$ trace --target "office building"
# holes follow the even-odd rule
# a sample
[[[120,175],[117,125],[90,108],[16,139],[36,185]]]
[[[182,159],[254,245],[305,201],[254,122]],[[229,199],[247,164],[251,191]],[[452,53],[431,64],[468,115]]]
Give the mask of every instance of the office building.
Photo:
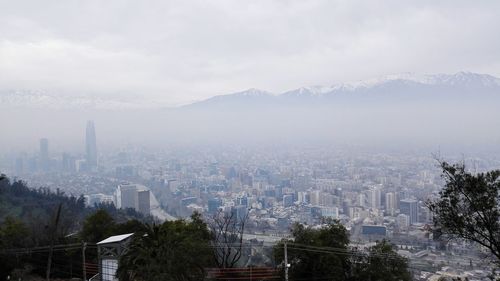
[[[208,200],[208,212],[212,214],[216,213],[222,205],[222,200],[219,198],[212,198]]]
[[[387,228],[385,226],[377,225],[362,225],[362,229],[361,234],[371,236],[386,236],[387,232]]]
[[[414,224],[414,223],[418,222],[418,201],[417,201],[413,199],[404,199],[400,201],[400,213],[409,216],[410,220],[410,224]]]
[[[141,213],[145,215],[149,215],[150,213],[150,191],[148,190],[138,190],[137,195],[138,199],[137,203],[137,207],[136,210]]]

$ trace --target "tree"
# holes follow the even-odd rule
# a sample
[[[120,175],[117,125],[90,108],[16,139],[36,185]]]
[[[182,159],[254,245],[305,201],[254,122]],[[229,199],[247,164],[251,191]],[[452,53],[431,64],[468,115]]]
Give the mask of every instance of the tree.
[[[441,162],[440,166],[443,172],[442,175],[445,181],[445,186],[439,193],[440,197],[435,200],[427,202],[427,206],[434,214],[434,225],[439,228],[442,233],[453,238],[461,238],[473,241],[485,247],[495,256],[497,260],[500,260],[500,212],[499,210],[500,170],[488,171],[490,172],[473,174],[467,171],[464,164],[455,164],[451,165],[446,162]]]
[[[238,218],[236,212],[232,212],[228,213],[220,211],[215,214],[209,224],[212,239],[212,243],[214,254],[214,260],[218,268],[232,268],[237,265],[242,256],[243,248],[243,237],[246,221],[248,217],[248,212],[245,216]]]
[[[26,247],[28,244],[27,238],[29,234],[29,230],[22,221],[11,217],[7,217],[4,222],[0,226],[0,280],[5,280],[6,276],[16,267],[18,259],[14,258],[8,251],[4,253],[4,251],[17,248]]]
[[[288,263],[291,265],[289,270],[290,280],[347,280],[350,266],[348,246],[349,242],[349,236],[346,228],[337,221],[329,221],[326,225],[320,228],[315,228],[307,227],[301,224],[295,224],[292,229],[292,234],[295,241],[287,241]],[[284,240],[275,247],[275,257],[277,261],[283,260],[284,254]]]
[[[83,227],[81,234],[82,239],[87,242],[98,242],[104,239],[113,234],[113,229],[115,225],[114,219],[109,215],[107,211],[100,209],[95,212],[87,217],[84,222]]]
[[[120,280],[126,281],[137,280],[143,281],[162,280],[176,280],[181,281],[202,280],[205,275],[205,268],[213,265],[210,246],[210,234],[207,226],[201,219],[200,214],[194,213],[189,222],[183,220],[171,221],[167,221],[160,225],[147,225],[145,234],[139,235],[134,235],[128,252],[120,258],[117,274]]]
[[[147,226],[140,221],[135,219],[131,219],[133,220],[130,220],[120,224],[116,224],[112,229],[113,235],[117,235],[131,233],[140,234],[144,234],[146,231]]]
[[[29,230],[26,226],[21,220],[11,217],[7,217],[0,227],[0,247],[4,249],[26,247],[28,243],[27,239],[29,235]]]
[[[369,248],[368,254],[359,253],[353,252],[353,259],[352,280],[390,281],[411,281],[411,275],[408,269],[408,264],[405,258],[397,254],[394,246],[385,240],[384,240]]]

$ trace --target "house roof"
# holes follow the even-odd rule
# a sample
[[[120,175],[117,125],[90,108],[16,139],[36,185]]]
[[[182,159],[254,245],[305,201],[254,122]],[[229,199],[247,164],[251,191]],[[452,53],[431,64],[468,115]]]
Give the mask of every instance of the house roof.
[[[135,233],[128,233],[130,234],[125,234],[113,236],[107,238],[97,243],[97,245],[102,244],[113,243],[120,242],[128,238],[134,234]]]

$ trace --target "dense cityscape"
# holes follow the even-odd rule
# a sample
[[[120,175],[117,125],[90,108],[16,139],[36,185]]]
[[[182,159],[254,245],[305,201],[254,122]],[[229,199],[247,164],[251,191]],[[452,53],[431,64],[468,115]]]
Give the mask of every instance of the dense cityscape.
[[[154,152],[142,147],[129,146],[113,152],[98,151],[94,121],[88,121],[85,134],[85,150],[76,155],[52,150],[48,139],[40,138],[39,151],[3,157],[3,170],[35,187],[46,186],[76,196],[83,194],[87,205],[113,204],[118,208],[131,208],[147,216],[151,215],[160,221],[187,218],[196,211],[208,218],[220,212],[233,213],[238,220],[246,219],[245,240],[255,239],[271,245],[290,235],[290,226],[296,223],[319,227],[327,219],[339,220],[351,234],[351,244],[364,249],[384,238],[397,245],[399,254],[409,259],[413,274],[421,280],[430,280],[434,276],[452,276],[482,280],[491,274],[493,264],[485,252],[469,243],[436,239],[431,214],[425,203],[436,196],[443,185],[437,154],[388,152],[372,153],[358,147],[236,147],[217,147],[179,148]],[[482,158],[465,159],[461,158],[476,172],[500,167],[500,159]]]
[[[242,0],[128,1],[119,0],[19,1],[0,1],[0,281],[500,281],[500,35],[500,1],[470,1]]]

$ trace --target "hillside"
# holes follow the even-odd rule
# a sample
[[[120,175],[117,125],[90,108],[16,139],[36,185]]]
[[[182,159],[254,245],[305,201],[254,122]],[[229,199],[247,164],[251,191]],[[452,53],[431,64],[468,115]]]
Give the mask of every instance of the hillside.
[[[61,233],[67,234],[81,230],[82,221],[97,208],[104,209],[110,213],[117,222],[124,222],[130,219],[145,219],[141,214],[127,210],[118,210],[112,206],[103,205],[90,208],[86,207],[83,196],[78,197],[68,196],[63,192],[58,190],[52,191],[48,188],[31,189],[22,181],[10,181],[8,178],[0,179],[0,225],[8,217],[21,220],[28,226],[33,233],[38,233],[37,237],[41,242],[44,238],[40,234],[45,232],[44,229],[53,222],[59,203],[62,207],[61,214],[60,229]]]
[[[89,237],[96,237],[97,241],[102,240],[97,235],[105,236],[130,232],[130,229],[146,221],[150,222],[151,218],[146,218],[134,211],[128,210],[118,210],[112,205],[103,205],[90,208],[85,206],[83,196],[78,197],[68,196],[58,190],[54,192],[47,188],[31,189],[22,181],[11,181],[7,178],[0,178],[0,280],[5,280],[6,274],[15,269],[19,271],[14,275],[25,280],[37,280],[45,274],[49,248],[52,240],[58,247],[54,252],[52,270],[52,277],[62,277],[81,276],[81,266],[73,267],[77,264],[81,264],[81,241],[91,242],[96,243]],[[89,218],[95,217],[97,213],[106,215],[106,219],[99,233],[99,226],[88,222]],[[86,255],[88,262],[96,264],[96,246],[91,243]],[[56,231],[54,227],[56,214],[59,205],[61,206],[60,218]],[[88,234],[89,225],[95,233]],[[15,259],[11,258],[15,255]]]

